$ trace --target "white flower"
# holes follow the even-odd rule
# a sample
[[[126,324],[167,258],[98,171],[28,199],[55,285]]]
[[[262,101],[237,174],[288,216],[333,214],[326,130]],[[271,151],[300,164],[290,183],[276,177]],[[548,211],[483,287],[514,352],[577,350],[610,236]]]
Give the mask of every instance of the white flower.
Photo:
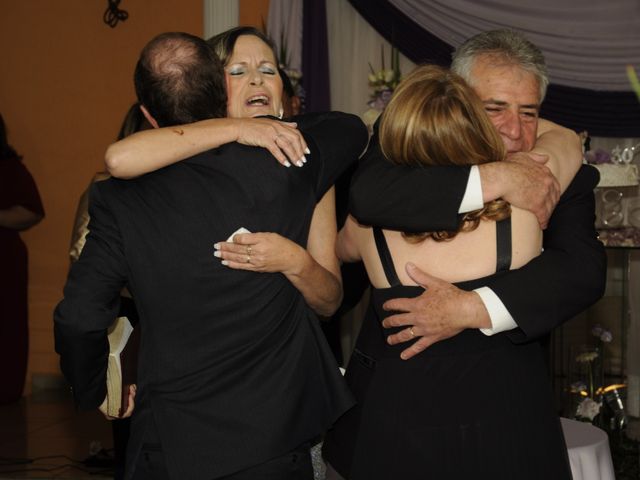
[[[380,115],[381,114],[381,110],[371,108],[364,112],[362,116],[363,123],[364,121],[365,125],[368,125],[373,126],[376,121]]]
[[[598,324],[597,324],[595,325],[594,325],[591,331],[592,335],[599,338],[603,331],[603,327]]]
[[[600,339],[602,342],[609,343],[611,342],[613,338],[611,332],[607,330],[603,330],[601,334],[600,335]]]
[[[394,71],[392,70],[385,70],[384,73],[384,79],[385,83],[389,84],[390,83],[394,80]]]
[[[298,70],[294,69],[287,69],[286,72],[291,81],[300,80],[302,77],[302,72]]]
[[[580,354],[576,357],[576,361],[580,363],[585,363],[590,362],[594,360],[598,357],[598,352],[594,351],[590,352],[585,352]]]
[[[601,405],[597,402],[588,397],[587,397],[578,405],[576,413],[578,417],[586,418],[592,421],[599,413]]]
[[[586,383],[582,381],[576,381],[570,385],[570,391],[573,393],[579,393],[583,391],[586,391],[587,387]]]
[[[376,83],[377,79],[375,74],[371,73],[368,76],[369,83],[374,84]]]

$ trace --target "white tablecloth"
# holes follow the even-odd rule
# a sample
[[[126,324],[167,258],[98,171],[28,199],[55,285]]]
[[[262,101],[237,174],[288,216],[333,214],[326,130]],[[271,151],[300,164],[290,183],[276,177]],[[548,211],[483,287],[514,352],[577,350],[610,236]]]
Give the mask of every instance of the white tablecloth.
[[[567,446],[573,480],[615,480],[615,477],[607,434],[603,431],[590,424],[569,419],[561,418],[561,422]]]

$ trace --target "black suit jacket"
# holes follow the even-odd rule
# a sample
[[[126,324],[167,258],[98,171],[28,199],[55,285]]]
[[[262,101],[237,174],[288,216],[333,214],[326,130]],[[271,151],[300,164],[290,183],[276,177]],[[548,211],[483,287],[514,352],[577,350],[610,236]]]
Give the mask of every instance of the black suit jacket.
[[[131,181],[112,179],[94,184],[91,189],[89,234],[81,257],[71,268],[62,300],[55,310],[56,350],[60,353],[62,370],[72,386],[77,404],[82,408],[95,408],[104,400],[108,328],[117,314],[120,290],[126,284],[136,300],[142,330],[138,372],[139,380],[128,458],[128,478],[139,453],[145,429],[155,422],[171,479],[216,478],[271,459],[324,432],[353,402],[318,326],[317,319],[300,294],[282,274],[249,272],[227,269],[214,254],[214,242],[223,241],[241,226],[253,232],[273,231],[305,246],[314,206],[344,169],[356,160],[367,142],[366,130],[357,117],[336,113],[297,119],[312,152],[303,168],[283,168],[265,150],[232,143]]]
[[[514,342],[525,342],[546,335],[555,327],[588,307],[603,295],[606,277],[606,257],[603,245],[597,238],[595,227],[595,202],[593,192],[599,178],[597,169],[583,165],[574,179],[562,196],[551,217],[543,238],[544,252],[525,266],[493,280],[487,284],[500,298],[515,320],[519,328],[507,333]],[[360,223],[405,231],[456,230],[458,223],[458,210],[468,182],[469,167],[403,167],[393,165],[384,158],[377,141],[373,140],[352,181],[350,196],[351,212]]]

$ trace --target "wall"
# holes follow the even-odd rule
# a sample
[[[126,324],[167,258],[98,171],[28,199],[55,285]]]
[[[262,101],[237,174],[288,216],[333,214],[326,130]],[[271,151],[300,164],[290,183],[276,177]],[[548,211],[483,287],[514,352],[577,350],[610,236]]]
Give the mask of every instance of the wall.
[[[262,30],[262,24],[266,25],[268,16],[269,6],[269,0],[240,0],[239,5],[239,25],[248,26],[253,26]]]
[[[68,249],[71,227],[78,199],[95,172],[102,169],[102,159],[106,147],[116,137],[122,117],[135,98],[132,83],[133,68],[140,50],[149,39],[162,31],[177,30],[202,35],[202,0],[142,0],[121,2],[119,7],[129,12],[129,19],[112,29],[103,23],[102,18],[107,5],[107,0],[72,0],[61,2],[46,0],[29,0],[18,2],[2,2],[0,21],[0,43],[5,46],[0,61],[0,108],[8,126],[10,142],[24,157],[24,162],[38,185],[46,211],[46,220],[23,235],[30,252],[30,340],[29,373],[58,373],[58,359],[53,350],[52,310],[61,297],[68,266]]]

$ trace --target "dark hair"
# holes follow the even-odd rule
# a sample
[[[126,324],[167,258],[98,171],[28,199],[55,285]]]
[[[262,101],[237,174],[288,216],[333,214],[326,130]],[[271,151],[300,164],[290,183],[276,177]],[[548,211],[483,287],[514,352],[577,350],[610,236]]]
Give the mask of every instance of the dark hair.
[[[120,140],[134,133],[151,128],[151,126],[140,109],[140,103],[136,102],[128,110],[124,118],[116,140]]]
[[[17,159],[21,159],[21,156],[17,154],[13,147],[8,143],[7,132],[6,128],[5,123],[1,114],[0,115],[0,160]]]
[[[279,73],[282,80],[283,86],[283,92],[290,98],[296,96],[296,93],[292,83],[287,73],[282,69],[278,68]]]
[[[134,78],[137,97],[161,127],[189,123],[203,119],[224,117],[226,113],[226,94],[223,68],[218,58],[209,45],[201,38],[183,32],[169,32],[157,36],[144,47],[136,66]]]
[[[278,64],[278,57],[276,47],[272,39],[256,28],[248,26],[239,26],[225,31],[208,39],[207,42],[212,48],[222,63],[223,67],[227,65],[229,59],[233,53],[234,48],[238,38],[244,35],[251,35],[257,37],[270,47],[273,53],[276,64]]]

